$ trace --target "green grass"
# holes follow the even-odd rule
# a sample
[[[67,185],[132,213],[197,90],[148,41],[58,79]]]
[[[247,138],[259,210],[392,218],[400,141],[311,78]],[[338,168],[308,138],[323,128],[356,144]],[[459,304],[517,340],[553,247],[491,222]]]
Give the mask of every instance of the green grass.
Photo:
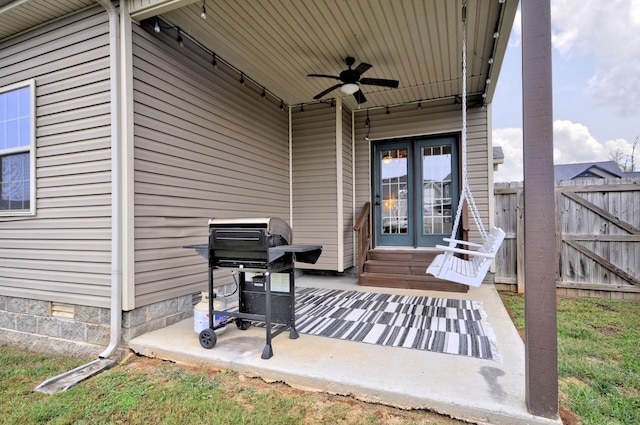
[[[343,424],[347,425],[390,424],[461,424],[461,422],[425,411],[406,411],[358,401],[352,398],[300,391],[279,383],[270,384],[233,373],[203,367],[197,368],[135,356],[109,370],[78,385],[63,393],[48,395],[32,392],[33,388],[46,379],[85,363],[91,359],[71,359],[58,356],[32,353],[0,346],[0,424],[77,424],[81,425],[108,424],[225,424],[286,425]],[[640,424],[640,305],[628,302],[559,298],[558,305],[559,381],[561,409],[564,417],[585,425],[618,424]],[[504,302],[521,334],[524,327],[523,297],[510,293],[501,293]]]
[[[158,360],[134,356],[103,373],[81,383],[65,392],[49,395],[32,392],[33,388],[46,379],[85,363],[91,359],[80,360],[25,352],[14,348],[0,347],[0,424],[72,424],[76,425],[127,424],[225,424],[271,425],[326,424],[363,425],[374,424],[461,424],[461,422],[426,411],[407,411],[358,401],[352,398],[297,390],[280,383],[267,384],[261,380],[248,378],[233,372],[220,371],[204,367],[191,367]]]
[[[558,353],[559,387],[561,394],[561,409],[575,413],[584,425],[619,424],[640,424],[640,306],[636,303],[605,300],[559,298],[557,303],[558,315]],[[524,319],[523,296],[507,293],[501,293],[504,302],[520,332],[524,327]]]

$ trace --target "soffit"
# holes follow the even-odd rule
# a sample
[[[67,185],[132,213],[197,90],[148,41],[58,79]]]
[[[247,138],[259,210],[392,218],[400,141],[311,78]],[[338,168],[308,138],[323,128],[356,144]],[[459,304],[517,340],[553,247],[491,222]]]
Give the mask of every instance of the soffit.
[[[31,29],[44,23],[52,21],[69,14],[87,7],[96,5],[95,0],[22,0],[12,1],[0,0],[0,41],[23,31]]]
[[[367,0],[268,0],[256,1],[217,0],[206,2],[207,19],[200,18],[202,2],[196,2],[160,15],[170,24],[176,26],[290,105],[312,102],[314,96],[338,82],[330,79],[306,77],[311,73],[337,75],[346,68],[345,57],[354,56],[357,64],[364,61],[374,66],[362,76],[370,78],[396,79],[400,81],[399,89],[391,89],[372,86],[362,86],[368,101],[361,106],[367,108],[434,100],[451,99],[461,95],[462,55],[462,1],[444,0]],[[517,0],[469,0],[467,15],[468,30],[467,52],[468,94],[478,102],[483,92],[487,94],[486,102],[490,102],[498,70],[502,60],[517,7]],[[353,96],[343,94],[338,88],[323,98],[341,97],[351,109],[358,108]],[[496,32],[502,35],[494,39]]]
[[[434,100],[455,99],[461,95],[462,53],[462,0],[263,0],[259,1],[218,0],[206,2],[207,20],[200,18],[202,2],[191,0],[130,0],[129,5],[140,7],[136,19],[148,17],[156,13],[169,24],[177,26],[204,47],[213,52],[290,105],[312,102],[315,95],[335,84],[336,80],[306,77],[310,73],[337,75],[346,68],[344,57],[354,56],[357,64],[364,61],[374,66],[362,76],[370,78],[396,79],[401,82],[398,89],[362,86],[368,101],[361,106],[367,108]],[[467,49],[468,95],[477,102],[482,94],[486,94],[485,102],[490,103],[517,8],[517,0],[468,0],[467,22],[468,26]],[[0,8],[0,40],[97,3],[90,0],[17,0]],[[322,99],[339,97],[353,110],[358,106],[353,97],[335,89]],[[501,34],[496,40],[494,33]]]

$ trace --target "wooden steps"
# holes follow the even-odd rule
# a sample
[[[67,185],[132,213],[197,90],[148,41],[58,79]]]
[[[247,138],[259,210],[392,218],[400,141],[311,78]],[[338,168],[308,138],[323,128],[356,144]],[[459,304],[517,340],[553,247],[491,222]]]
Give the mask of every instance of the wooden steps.
[[[442,280],[426,274],[427,267],[439,252],[428,250],[400,249],[375,249],[369,251],[368,258],[364,266],[364,271],[359,278],[359,285],[368,286],[414,289],[459,292],[468,292],[468,286]]]

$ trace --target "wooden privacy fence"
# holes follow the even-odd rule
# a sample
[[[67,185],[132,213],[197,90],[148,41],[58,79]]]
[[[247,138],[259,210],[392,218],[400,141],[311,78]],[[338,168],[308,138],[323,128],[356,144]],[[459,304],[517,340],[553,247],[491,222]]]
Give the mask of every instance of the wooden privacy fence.
[[[549,205],[550,213],[555,214],[556,229],[545,229],[556,233],[556,245],[548,248],[556,251],[556,264],[547,265],[556,269],[556,283],[560,292],[571,295],[640,300],[640,179],[584,179],[568,181],[557,181],[555,191],[555,205]],[[506,231],[506,237],[495,261],[495,283],[499,285],[516,286],[519,293],[524,291],[524,249],[525,245],[524,224],[525,214],[522,182],[510,183],[496,183],[495,188],[495,225]]]

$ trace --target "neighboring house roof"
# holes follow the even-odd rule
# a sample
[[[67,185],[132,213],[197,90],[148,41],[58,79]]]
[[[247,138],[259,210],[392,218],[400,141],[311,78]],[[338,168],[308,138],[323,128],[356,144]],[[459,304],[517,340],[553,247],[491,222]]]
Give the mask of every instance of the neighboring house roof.
[[[593,162],[569,164],[560,164],[554,165],[554,176],[555,180],[570,180],[578,178],[612,178],[633,177],[629,174],[639,174],[637,173],[626,173],[621,170],[616,162],[612,161],[607,161],[603,162]]]

